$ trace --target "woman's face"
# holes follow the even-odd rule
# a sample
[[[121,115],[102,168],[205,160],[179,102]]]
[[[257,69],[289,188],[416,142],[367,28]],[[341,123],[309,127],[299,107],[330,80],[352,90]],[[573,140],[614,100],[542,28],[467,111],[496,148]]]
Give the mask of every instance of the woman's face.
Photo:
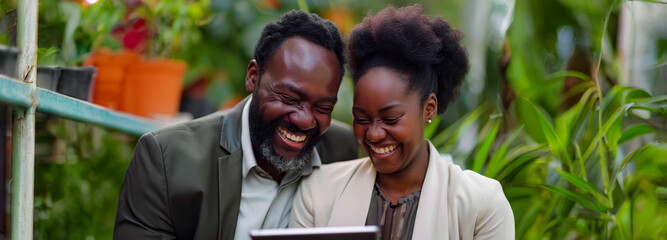
[[[375,167],[379,173],[387,174],[398,173],[421,161],[427,161],[428,157],[427,145],[424,139],[424,127],[427,121],[436,115],[433,107],[437,108],[437,104],[432,104],[436,100],[433,94],[425,104],[420,104],[420,95],[418,91],[408,91],[408,75],[386,67],[378,67],[369,70],[357,81],[354,92],[353,114],[354,118],[354,135],[364,150],[370,157]]]

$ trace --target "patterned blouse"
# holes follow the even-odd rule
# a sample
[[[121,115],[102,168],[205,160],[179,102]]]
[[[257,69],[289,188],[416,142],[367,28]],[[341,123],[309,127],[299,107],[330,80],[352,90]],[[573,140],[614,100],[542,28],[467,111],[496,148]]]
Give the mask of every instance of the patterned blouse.
[[[411,239],[413,231],[421,190],[418,190],[404,197],[399,199],[396,205],[392,205],[386,196],[381,191],[377,183],[375,183],[368,214],[367,216],[366,225],[375,225],[379,226],[382,240],[388,240]]]

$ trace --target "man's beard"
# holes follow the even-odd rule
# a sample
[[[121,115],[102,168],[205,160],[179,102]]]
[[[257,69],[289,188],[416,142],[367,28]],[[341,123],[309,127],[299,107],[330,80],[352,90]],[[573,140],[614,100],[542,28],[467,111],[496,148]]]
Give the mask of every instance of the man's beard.
[[[300,171],[312,158],[312,150],[319,139],[319,128],[317,127],[304,131],[282,119],[277,119],[270,122],[263,122],[263,116],[259,110],[259,105],[255,102],[250,104],[249,119],[250,135],[253,148],[257,150],[255,154],[259,153],[261,158],[265,159],[275,167],[279,172]],[[287,158],[278,154],[273,147],[273,140],[278,125],[291,132],[305,135],[308,142],[297,156],[293,158]]]

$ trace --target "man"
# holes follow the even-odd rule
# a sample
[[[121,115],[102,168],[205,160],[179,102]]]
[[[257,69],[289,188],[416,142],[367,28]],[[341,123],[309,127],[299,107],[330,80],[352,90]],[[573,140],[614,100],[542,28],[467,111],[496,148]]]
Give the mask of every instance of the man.
[[[114,235],[114,239],[249,239],[249,231],[253,229],[286,227],[293,197],[301,177],[310,174],[313,168],[328,162],[356,158],[357,146],[350,128],[330,120],[344,69],[343,42],[337,29],[333,24],[315,15],[293,10],[266,26],[255,49],[255,59],[250,62],[246,76],[246,90],[253,94],[230,111],[211,115],[182,124],[145,134],[139,141],[125,178],[120,195]]]

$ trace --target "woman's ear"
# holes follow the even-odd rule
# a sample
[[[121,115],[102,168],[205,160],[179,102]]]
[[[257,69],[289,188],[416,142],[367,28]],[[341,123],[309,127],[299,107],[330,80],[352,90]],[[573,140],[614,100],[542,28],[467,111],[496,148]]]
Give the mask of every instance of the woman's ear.
[[[438,108],[438,100],[435,94],[431,93],[426,100],[424,104],[424,108],[423,110],[425,122],[429,123],[432,120],[436,117]]]
[[[246,76],[245,79],[245,83],[246,91],[249,93],[253,93],[255,90],[258,84],[259,76],[259,71],[257,63],[255,59],[251,60],[247,68]]]

